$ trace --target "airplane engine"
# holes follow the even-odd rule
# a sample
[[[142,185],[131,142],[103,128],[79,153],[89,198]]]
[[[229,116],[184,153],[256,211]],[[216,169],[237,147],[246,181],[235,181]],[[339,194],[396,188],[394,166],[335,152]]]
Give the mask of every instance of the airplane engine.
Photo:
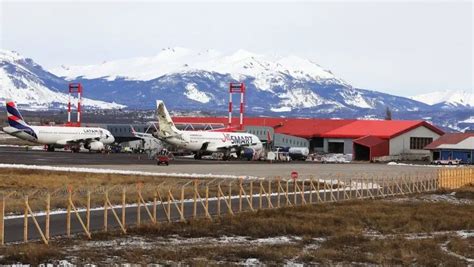
[[[104,144],[102,142],[96,141],[94,141],[89,143],[84,146],[85,148],[90,150],[93,151],[100,151],[105,149]]]

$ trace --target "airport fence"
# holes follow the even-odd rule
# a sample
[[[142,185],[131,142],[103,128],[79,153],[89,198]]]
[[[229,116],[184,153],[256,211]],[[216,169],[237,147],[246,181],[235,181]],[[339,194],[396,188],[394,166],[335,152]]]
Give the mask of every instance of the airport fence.
[[[231,215],[241,212],[298,206],[358,199],[372,199],[403,195],[436,191],[442,189],[454,189],[470,184],[474,184],[474,168],[443,168],[436,172],[403,174],[395,177],[375,177],[320,179],[313,177],[290,179],[278,177],[271,179],[191,179],[186,182],[164,182],[157,184],[144,184],[105,186],[97,188],[63,188],[52,191],[38,190],[25,192],[13,191],[3,193],[0,209],[0,244],[11,242],[24,242],[41,240],[47,245],[53,236],[64,236],[69,237],[83,235],[91,239],[94,232],[106,232],[114,229],[126,234],[129,227],[139,227],[144,224],[152,224],[182,222],[198,218],[205,218],[212,220],[218,216]]]

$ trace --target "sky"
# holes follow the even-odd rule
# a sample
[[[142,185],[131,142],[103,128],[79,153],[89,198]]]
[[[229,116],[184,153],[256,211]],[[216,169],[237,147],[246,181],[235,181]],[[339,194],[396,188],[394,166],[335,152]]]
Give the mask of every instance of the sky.
[[[193,49],[214,49],[227,52],[243,49],[259,54],[295,55],[311,59],[356,87],[380,91],[403,96],[409,96],[443,90],[473,90],[473,3],[469,1],[352,1],[279,2],[265,1],[221,2],[179,1],[169,2],[147,1],[18,1],[0,0],[0,45],[2,49],[14,50],[34,60],[47,69],[62,65],[75,65],[96,64],[104,61],[131,57],[156,55],[162,48],[178,46]]]

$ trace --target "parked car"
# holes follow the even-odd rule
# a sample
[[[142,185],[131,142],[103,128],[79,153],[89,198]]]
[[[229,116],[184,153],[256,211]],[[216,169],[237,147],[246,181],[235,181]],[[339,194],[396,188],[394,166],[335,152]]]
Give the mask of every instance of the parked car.
[[[459,165],[461,162],[461,160],[457,159],[449,159],[445,160],[439,159],[438,160],[434,160],[433,159],[432,164],[441,165]]]

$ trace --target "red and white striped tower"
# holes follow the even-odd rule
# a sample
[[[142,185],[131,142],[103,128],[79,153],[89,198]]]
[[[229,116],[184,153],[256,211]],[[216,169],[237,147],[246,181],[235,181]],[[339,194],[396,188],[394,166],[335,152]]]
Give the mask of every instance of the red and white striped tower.
[[[67,118],[68,125],[70,123],[71,119],[71,87],[69,87],[68,103],[68,110],[67,108],[68,115],[68,120]]]
[[[81,125],[81,105],[82,95],[83,89],[81,83],[70,83],[69,86],[68,108],[68,121],[65,126],[75,126],[80,127]],[[72,106],[71,102],[72,98],[71,96],[73,93],[77,93],[78,102],[77,105],[77,120],[74,124],[71,120]]]
[[[245,88],[245,84],[243,83],[230,83],[229,88],[229,120],[228,127],[231,128],[232,126],[232,110],[233,106],[232,99],[232,95],[235,93],[240,93],[241,97],[240,98],[240,122],[239,129],[243,131],[244,104],[245,104],[244,100]]]

